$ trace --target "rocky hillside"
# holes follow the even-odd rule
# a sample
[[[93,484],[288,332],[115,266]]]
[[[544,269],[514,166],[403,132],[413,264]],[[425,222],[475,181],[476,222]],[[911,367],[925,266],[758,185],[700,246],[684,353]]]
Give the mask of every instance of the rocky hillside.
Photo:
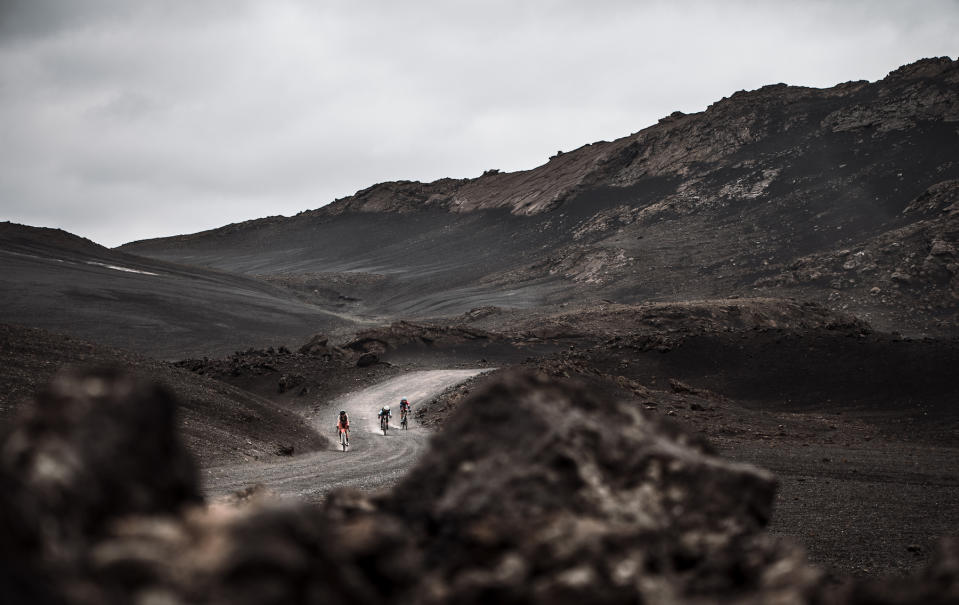
[[[673,114],[630,136],[558,154],[536,169],[511,174],[492,170],[475,179],[383,183],[324,207],[288,218],[273,217],[192,235],[131,243],[122,249],[138,254],[302,282],[304,275],[342,281],[339,294],[357,309],[392,315],[454,314],[486,304],[520,307],[604,298],[620,302],[686,300],[734,295],[795,296],[861,314],[879,328],[920,332],[950,331],[956,323],[958,289],[953,208],[959,197],[959,62],[940,57],[901,67],[878,82],[849,82],[825,90],[777,84],[730,96],[695,114]],[[342,275],[365,275],[363,280],[343,280]]]

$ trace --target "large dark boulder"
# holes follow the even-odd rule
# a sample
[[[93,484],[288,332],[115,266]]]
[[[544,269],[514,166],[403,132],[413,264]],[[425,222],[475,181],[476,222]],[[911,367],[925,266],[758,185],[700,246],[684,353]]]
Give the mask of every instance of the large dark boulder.
[[[801,598],[814,587],[817,576],[796,547],[766,537],[760,532],[771,516],[776,484],[769,472],[719,459],[710,447],[678,426],[651,419],[634,404],[599,399],[583,387],[527,374],[511,374],[481,391],[460,406],[434,441],[433,450],[385,500],[383,506],[405,520],[421,540],[432,586],[430,592],[452,602],[656,602],[666,595],[685,598],[749,595],[753,599]]]
[[[89,372],[71,371],[59,374],[49,387],[38,395],[33,405],[26,406],[16,428],[9,433],[0,450],[0,485],[4,491],[0,506],[0,517],[7,526],[0,555],[7,560],[38,559],[68,565],[114,521],[128,515],[178,514],[184,505],[201,502],[194,462],[179,440],[175,420],[176,403],[171,391],[157,384],[143,381],[110,369]]]
[[[359,367],[368,367],[379,363],[379,358],[376,354],[372,353],[364,353],[357,359],[356,366]]]

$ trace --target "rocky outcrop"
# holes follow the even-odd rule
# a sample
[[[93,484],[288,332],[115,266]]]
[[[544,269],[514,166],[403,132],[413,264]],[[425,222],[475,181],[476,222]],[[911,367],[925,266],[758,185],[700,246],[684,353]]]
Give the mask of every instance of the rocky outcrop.
[[[672,303],[647,303],[638,305],[604,304],[566,310],[509,325],[510,330],[525,330],[537,335],[589,335],[616,343],[671,340],[675,342],[687,337],[721,333],[745,333],[761,330],[809,331],[836,332],[856,336],[872,332],[872,328],[865,322],[849,314],[833,311],[822,305],[785,299],[761,298],[737,298],[733,299],[704,300]]]
[[[921,60],[893,71],[886,79],[879,83],[876,102],[869,104],[859,104],[838,110],[830,114],[823,120],[822,126],[835,132],[856,131],[873,128],[876,135],[896,130],[903,130],[915,127],[920,121],[939,120],[950,122],[959,121],[959,72],[948,57]]]
[[[328,336],[319,334],[313,336],[310,340],[298,349],[299,354],[314,357],[318,357],[330,362],[342,362],[349,357],[349,353],[340,347],[330,344]]]
[[[834,300],[852,301],[872,298],[875,303],[891,307],[912,308],[911,313],[927,312],[946,315],[943,320],[954,318],[959,294],[959,257],[956,250],[959,245],[959,180],[950,180],[935,184],[909,203],[902,212],[900,223],[893,228],[858,242],[853,246],[802,257],[792,262],[786,271],[756,281],[759,287],[778,286],[817,285],[829,291]]]
[[[360,332],[351,340],[343,345],[344,349],[360,355],[369,353],[378,354],[404,346],[421,346],[448,345],[472,341],[490,341],[503,338],[502,336],[482,330],[456,325],[433,325],[401,321],[384,328],[376,328]]]
[[[586,390],[527,375],[507,375],[459,407],[435,441],[433,454],[384,500],[382,506],[415,527],[428,568],[427,585],[437,601],[476,602],[583,602],[678,601],[741,592],[772,597],[783,590],[799,596],[815,585],[816,573],[803,564],[800,551],[758,536],[772,512],[775,481],[767,472],[717,459],[709,447],[676,427],[653,421],[633,406],[595,399]],[[732,570],[746,564],[748,578],[735,579]],[[736,553],[753,552],[752,565]],[[767,570],[777,566],[782,575],[775,579]]]
[[[457,213],[492,208],[507,208],[514,214],[536,214],[552,210],[579,192],[596,187],[629,187],[649,178],[675,178],[697,181],[718,170],[734,165],[736,153],[763,142],[767,153],[790,153],[806,139],[817,139],[829,133],[861,131],[866,128],[870,137],[879,138],[885,133],[910,129],[925,121],[959,121],[959,66],[947,57],[922,60],[894,71],[878,83],[849,82],[825,90],[775,84],[752,91],[740,91],[709,106],[704,112],[692,114],[677,112],[638,132],[611,142],[599,142],[551,157],[548,163],[532,170],[513,173],[490,171],[475,179],[444,179],[431,183],[400,182],[377,185],[331,205],[328,212],[359,211],[372,212],[395,211],[405,212],[424,207],[444,207]],[[761,176],[743,194],[757,197],[779,173],[778,167],[758,171]],[[738,184],[720,186],[719,197],[731,196]],[[717,193],[706,188],[701,193]]]
[[[448,207],[456,191],[466,183],[468,179],[451,179],[447,178],[429,183],[422,183],[414,181],[403,181],[391,182],[375,185],[360,191],[352,196],[338,200],[325,209],[321,214],[337,214],[350,211],[373,212],[392,212],[405,213],[429,207]]]

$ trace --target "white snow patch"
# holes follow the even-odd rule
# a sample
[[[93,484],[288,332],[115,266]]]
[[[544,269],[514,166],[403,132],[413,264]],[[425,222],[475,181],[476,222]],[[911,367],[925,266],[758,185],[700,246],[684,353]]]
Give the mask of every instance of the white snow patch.
[[[159,274],[151,272],[140,270],[114,265],[92,261],[87,261],[87,264],[99,266],[119,271],[140,274],[154,276],[159,276]]]

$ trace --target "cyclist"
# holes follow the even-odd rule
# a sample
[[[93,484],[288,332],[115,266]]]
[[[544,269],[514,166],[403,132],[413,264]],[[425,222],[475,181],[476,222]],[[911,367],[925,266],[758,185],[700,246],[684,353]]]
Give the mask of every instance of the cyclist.
[[[400,403],[401,420],[407,420],[409,415],[411,411],[411,406],[407,398],[403,398]]]
[[[384,421],[385,421],[387,425],[391,416],[390,406],[386,406],[382,407],[378,414],[378,417],[382,428]]]
[[[341,432],[345,432],[346,436],[346,440],[347,446],[349,443],[349,418],[347,412],[344,410],[340,410],[338,418],[336,428],[338,434]]]

